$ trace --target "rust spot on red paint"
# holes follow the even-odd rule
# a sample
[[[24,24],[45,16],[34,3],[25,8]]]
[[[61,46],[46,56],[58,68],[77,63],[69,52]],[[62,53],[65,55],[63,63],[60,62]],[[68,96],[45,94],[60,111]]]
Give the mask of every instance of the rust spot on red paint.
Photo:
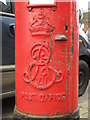
[[[49,44],[50,48],[51,53],[52,51],[52,47],[53,43],[51,41]]]
[[[68,73],[69,74],[70,74],[71,68],[71,64],[68,64],[68,69],[67,67]]]
[[[70,50],[70,51],[72,54],[73,56],[74,52],[74,26],[73,28],[72,39],[72,46]]]
[[[51,8],[53,9],[51,10],[56,11],[57,6],[56,8],[56,6]]]
[[[62,49],[62,52],[64,52],[66,51]]]
[[[74,45],[73,45],[70,50],[70,52],[73,56],[74,52]]]
[[[64,63],[65,62],[61,62],[62,66]]]
[[[60,112],[56,112],[56,115],[61,115],[61,113]]]
[[[59,63],[57,64],[60,64],[60,60],[56,61]]]

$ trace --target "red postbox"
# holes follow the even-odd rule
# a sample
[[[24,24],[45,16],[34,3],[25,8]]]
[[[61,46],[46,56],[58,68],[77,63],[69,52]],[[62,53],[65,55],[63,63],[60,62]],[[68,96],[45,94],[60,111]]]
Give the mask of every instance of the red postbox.
[[[78,50],[78,16],[77,5],[75,0],[71,0],[66,2],[57,1],[53,0],[28,0],[25,2],[16,2],[15,9],[15,38],[16,36],[15,43],[15,111],[14,113],[15,117],[30,118],[28,119],[45,118],[55,119],[66,118],[79,118],[78,105]]]

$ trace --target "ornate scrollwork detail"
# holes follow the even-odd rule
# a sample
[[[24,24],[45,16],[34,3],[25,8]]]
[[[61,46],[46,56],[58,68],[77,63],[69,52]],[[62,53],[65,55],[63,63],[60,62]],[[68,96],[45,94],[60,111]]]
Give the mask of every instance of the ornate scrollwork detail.
[[[43,90],[44,89],[46,89],[53,85],[54,83],[58,83],[62,81],[63,79],[63,75],[61,71],[56,71],[53,67],[49,66],[49,64],[51,56],[51,52],[49,48],[49,45],[46,43],[35,43],[32,47],[31,52],[31,56],[33,60],[33,63],[30,63],[27,70],[24,73],[24,80],[27,84],[28,83],[32,84],[35,88]]]

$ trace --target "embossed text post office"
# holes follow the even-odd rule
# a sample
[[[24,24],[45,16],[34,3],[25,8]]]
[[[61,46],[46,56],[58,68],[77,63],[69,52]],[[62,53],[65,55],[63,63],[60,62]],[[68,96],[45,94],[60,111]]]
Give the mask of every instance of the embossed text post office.
[[[78,49],[79,45],[78,38],[78,12],[76,0],[70,0],[66,1],[58,0],[24,0],[24,2],[16,2],[15,11],[15,104],[14,117],[22,119],[26,118],[33,119],[50,119],[54,120],[64,118],[77,118],[77,120],[79,116],[78,105]]]

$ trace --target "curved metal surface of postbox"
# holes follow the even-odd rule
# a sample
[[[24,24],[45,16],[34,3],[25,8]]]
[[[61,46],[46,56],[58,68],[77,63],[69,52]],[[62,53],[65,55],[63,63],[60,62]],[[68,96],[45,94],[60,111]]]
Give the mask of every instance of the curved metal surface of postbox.
[[[16,48],[15,49],[15,64],[16,68],[15,75],[15,92],[16,90],[15,97],[16,95],[15,102],[16,100],[15,108],[16,114],[36,118],[56,118],[64,116],[67,116],[75,113],[75,110],[77,113],[76,118],[78,115],[78,60],[78,42],[78,22],[77,18],[78,18],[76,1],[73,2],[57,2],[53,5],[35,5],[31,5],[27,2],[18,2],[16,3],[15,14],[15,39],[16,37],[15,44]]]

